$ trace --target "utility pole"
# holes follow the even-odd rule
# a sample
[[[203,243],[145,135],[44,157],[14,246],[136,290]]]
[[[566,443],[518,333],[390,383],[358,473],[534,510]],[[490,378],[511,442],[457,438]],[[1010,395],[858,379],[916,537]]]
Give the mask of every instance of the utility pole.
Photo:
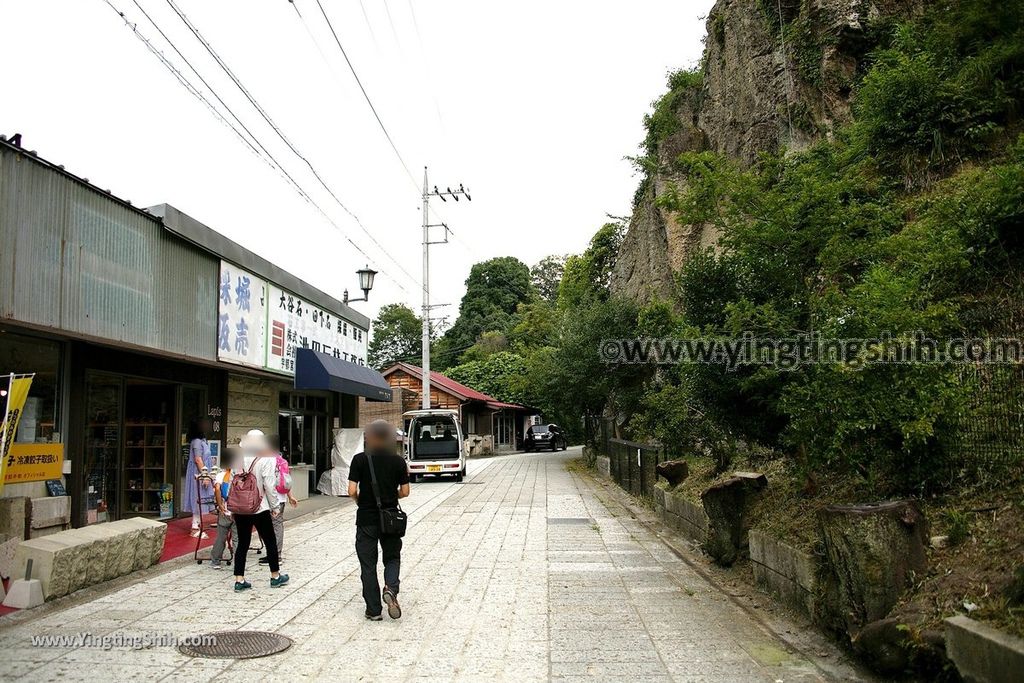
[[[422,384],[422,409],[427,410],[431,409],[430,354],[430,314],[432,307],[430,303],[429,270],[429,247],[433,244],[447,244],[450,231],[446,223],[429,224],[429,201],[431,196],[436,196],[444,202],[450,197],[458,203],[460,196],[466,197],[467,201],[472,201],[469,192],[461,185],[454,191],[449,187],[440,192],[436,184],[431,191],[428,181],[427,167],[424,168],[422,202],[423,258],[422,329],[422,358],[421,363],[423,375]],[[430,241],[430,231],[431,227],[444,227],[444,240]]]

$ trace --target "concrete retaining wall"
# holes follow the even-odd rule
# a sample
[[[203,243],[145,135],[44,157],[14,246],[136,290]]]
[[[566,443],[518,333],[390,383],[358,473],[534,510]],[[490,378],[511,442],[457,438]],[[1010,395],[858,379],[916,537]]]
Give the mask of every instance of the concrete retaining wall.
[[[655,508],[665,523],[695,543],[704,544],[707,540],[709,524],[709,520],[702,506],[664,489],[659,486],[653,487]]]
[[[151,566],[159,561],[167,528],[164,523],[142,518],[131,518],[110,523],[69,530],[21,542],[15,552],[13,576],[24,578],[28,559],[33,561],[32,577],[40,580],[46,600],[65,595],[86,587]]]
[[[811,617],[814,613],[814,604],[817,585],[817,566],[814,557],[787,544],[760,530],[751,529],[749,533],[749,551],[754,577],[759,587],[776,597],[785,604]]]
[[[956,616],[945,620],[945,634],[947,654],[953,661],[962,677],[969,683],[1009,683],[1019,681],[1024,674],[1024,641],[964,616]]]

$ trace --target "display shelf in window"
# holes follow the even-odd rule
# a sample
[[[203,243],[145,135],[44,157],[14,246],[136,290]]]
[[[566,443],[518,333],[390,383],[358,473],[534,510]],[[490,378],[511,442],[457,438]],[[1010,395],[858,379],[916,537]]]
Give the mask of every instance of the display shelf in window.
[[[167,472],[167,439],[168,425],[151,422],[129,422],[124,425],[124,442],[126,462],[130,464],[125,468],[123,489],[124,493],[123,513],[127,516],[160,516],[161,494],[166,486]]]

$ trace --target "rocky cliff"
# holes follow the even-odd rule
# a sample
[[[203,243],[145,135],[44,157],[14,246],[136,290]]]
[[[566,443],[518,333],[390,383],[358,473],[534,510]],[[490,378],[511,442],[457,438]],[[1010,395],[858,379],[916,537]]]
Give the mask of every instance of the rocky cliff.
[[[798,151],[829,135],[849,119],[854,86],[880,26],[920,11],[924,0],[719,0],[708,15],[705,51],[699,73],[670,85],[670,92],[654,106],[672,120],[652,131],[652,117],[648,117],[647,174],[641,185],[612,280],[612,290],[644,304],[654,298],[671,300],[674,274],[694,250],[715,245],[719,237],[709,225],[681,225],[656,201],[679,178],[672,173],[672,162],[683,152],[713,151],[750,165],[762,152]]]

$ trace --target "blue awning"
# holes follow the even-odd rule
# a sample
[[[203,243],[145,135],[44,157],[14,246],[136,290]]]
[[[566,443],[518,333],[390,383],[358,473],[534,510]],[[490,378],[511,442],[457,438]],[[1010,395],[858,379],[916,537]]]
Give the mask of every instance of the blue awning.
[[[388,402],[392,400],[391,387],[380,373],[368,367],[305,348],[298,348],[296,352],[296,368],[294,383],[295,389],[324,390],[364,397],[371,401]]]

